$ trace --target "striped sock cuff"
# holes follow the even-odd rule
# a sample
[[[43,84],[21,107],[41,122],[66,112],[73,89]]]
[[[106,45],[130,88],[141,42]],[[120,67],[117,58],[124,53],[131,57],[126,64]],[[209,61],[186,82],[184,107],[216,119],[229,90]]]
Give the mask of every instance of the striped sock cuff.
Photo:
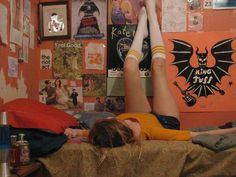
[[[129,50],[126,57],[130,57],[135,59],[139,62],[141,58],[142,54],[135,50],[131,49],[129,49]]]
[[[152,54],[152,58],[161,58],[165,59],[166,57],[165,49],[163,45],[158,45],[154,46],[151,50]]]

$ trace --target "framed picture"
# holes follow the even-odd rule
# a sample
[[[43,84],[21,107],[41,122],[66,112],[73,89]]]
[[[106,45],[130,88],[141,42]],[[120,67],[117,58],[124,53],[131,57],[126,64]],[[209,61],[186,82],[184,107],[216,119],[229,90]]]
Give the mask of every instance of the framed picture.
[[[40,40],[52,40],[65,39],[70,38],[70,31],[69,8],[68,1],[57,1],[55,2],[43,2],[39,4],[39,24]]]

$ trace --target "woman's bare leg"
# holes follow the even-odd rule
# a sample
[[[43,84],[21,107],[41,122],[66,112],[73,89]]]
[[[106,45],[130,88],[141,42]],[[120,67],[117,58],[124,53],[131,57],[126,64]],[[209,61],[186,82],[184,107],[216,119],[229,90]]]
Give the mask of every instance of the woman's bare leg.
[[[179,119],[179,110],[175,100],[171,92],[167,81],[166,70],[166,60],[160,59],[161,58],[157,58],[153,60],[152,61],[152,73],[153,93],[153,112],[158,113],[156,114],[164,115],[173,116]]]
[[[146,96],[143,90],[141,83],[139,69],[139,61],[141,57],[143,40],[148,35],[147,24],[147,17],[145,8],[143,7],[140,11],[139,17],[139,21],[137,29],[132,44],[128,53],[125,60],[124,67],[124,74],[125,96],[125,102],[126,112],[150,112],[151,108]]]
[[[157,20],[156,11],[156,0],[145,0],[145,4],[147,12],[150,28],[151,47],[152,49],[152,72],[153,94],[153,112],[162,115],[175,116],[173,117],[179,118],[179,112],[178,107],[168,85],[166,73],[166,60],[165,51],[159,24]]]

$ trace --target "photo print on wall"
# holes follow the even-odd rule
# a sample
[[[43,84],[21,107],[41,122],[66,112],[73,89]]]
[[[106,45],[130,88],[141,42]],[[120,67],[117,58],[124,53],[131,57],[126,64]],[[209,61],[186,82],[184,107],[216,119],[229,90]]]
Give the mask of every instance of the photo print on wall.
[[[123,66],[126,55],[127,54],[133,40],[136,28],[136,25],[108,25],[108,36],[107,43],[109,44],[107,47],[107,63],[108,77],[122,77],[123,73]],[[149,77],[151,76],[150,71],[151,55],[150,57],[150,43],[148,38],[146,38],[143,43],[142,56],[139,66],[140,70],[140,76],[143,77]]]
[[[52,79],[40,80],[39,83],[39,101],[48,105],[53,106],[59,109],[71,109],[75,108],[80,109],[78,108],[82,107],[83,102],[82,87],[82,79],[76,80],[71,80],[61,79],[57,78],[59,79]]]
[[[105,39],[106,37],[106,24],[107,14],[106,16],[107,8],[107,4],[106,0],[73,0],[72,3],[72,38],[77,39],[89,39],[93,38],[100,39]]]
[[[108,0],[108,24],[118,25],[133,24],[137,24],[137,19],[140,8],[140,1],[136,0]]]
[[[54,43],[53,65],[53,70],[54,78],[58,78],[74,80],[80,79],[81,75],[82,65],[82,45],[81,41],[58,41]]]
[[[106,94],[106,78],[104,74],[84,74],[83,76],[82,74],[83,82],[83,96],[105,96]]]

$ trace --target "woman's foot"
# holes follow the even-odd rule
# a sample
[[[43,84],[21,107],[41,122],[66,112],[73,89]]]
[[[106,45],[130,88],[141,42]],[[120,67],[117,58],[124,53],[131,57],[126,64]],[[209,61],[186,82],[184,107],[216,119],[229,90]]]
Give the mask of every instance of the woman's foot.
[[[156,0],[144,0],[147,12],[147,15],[150,21],[151,16],[152,17],[156,17]]]

